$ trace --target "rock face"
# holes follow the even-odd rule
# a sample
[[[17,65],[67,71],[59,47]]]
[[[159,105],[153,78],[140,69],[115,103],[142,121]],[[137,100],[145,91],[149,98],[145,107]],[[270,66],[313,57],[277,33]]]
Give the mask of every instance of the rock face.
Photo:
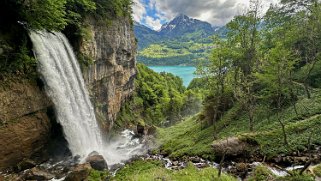
[[[91,34],[91,38],[82,41],[80,51],[93,59],[94,63],[91,65],[83,72],[85,80],[92,98],[96,111],[97,119],[101,122],[104,129],[109,130],[112,126],[121,107],[123,101],[131,95],[134,89],[134,78],[136,74],[136,58],[135,58],[137,46],[130,21],[126,18],[121,18],[117,20],[113,20],[111,24],[107,25],[106,23],[98,22],[89,17],[87,20]]]
[[[35,81],[25,79],[23,80],[0,81],[0,156],[0,170],[7,167],[14,166],[25,158],[28,158],[42,150],[49,139],[51,126],[50,121],[47,115],[47,109],[51,104],[44,92],[40,90]]]

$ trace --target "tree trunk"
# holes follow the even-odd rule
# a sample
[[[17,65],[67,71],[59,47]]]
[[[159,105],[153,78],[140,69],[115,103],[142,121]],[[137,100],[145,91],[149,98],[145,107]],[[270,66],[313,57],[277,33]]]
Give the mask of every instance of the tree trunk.
[[[281,126],[283,135],[284,143],[284,145],[288,145],[287,136],[284,123],[283,123],[279,117],[279,116],[277,113],[278,120]]]
[[[218,170],[218,176],[220,179],[222,172],[223,166],[222,166],[225,159],[226,153],[228,151],[225,150],[223,155],[220,161],[219,167]]]
[[[255,131],[254,130],[253,119],[253,114],[251,110],[249,112],[249,127],[251,132]]]

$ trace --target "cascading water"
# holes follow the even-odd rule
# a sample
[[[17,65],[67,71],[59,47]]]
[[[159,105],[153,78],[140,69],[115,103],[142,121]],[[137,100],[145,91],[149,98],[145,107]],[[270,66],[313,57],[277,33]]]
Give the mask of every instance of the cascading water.
[[[70,45],[66,37],[62,33],[41,31],[30,31],[30,37],[33,43],[36,56],[38,60],[38,70],[41,74],[46,84],[46,91],[48,95],[54,103],[58,122],[62,125],[67,142],[68,140],[69,147],[73,155],[79,155],[83,158],[93,151],[102,152],[102,135],[95,117],[94,110],[89,98],[78,62]]]
[[[33,43],[36,56],[38,60],[38,70],[42,76],[46,86],[46,91],[48,95],[54,103],[58,122],[62,125],[66,140],[67,140],[71,151],[74,156],[78,155],[84,158],[93,151],[103,155],[109,165],[117,164],[129,159],[134,155],[139,155],[144,153],[143,145],[138,139],[134,139],[134,132],[127,130],[123,131],[121,136],[115,139],[107,145],[103,143],[103,138],[94,114],[94,110],[89,98],[78,62],[70,45],[67,39],[62,33],[42,31],[30,31],[30,37]]]

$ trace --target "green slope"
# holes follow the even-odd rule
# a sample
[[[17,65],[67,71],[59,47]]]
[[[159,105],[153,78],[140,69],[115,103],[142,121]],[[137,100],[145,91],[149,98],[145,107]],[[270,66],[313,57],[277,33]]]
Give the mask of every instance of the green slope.
[[[160,152],[169,154],[169,156],[174,158],[186,156],[193,156],[197,155],[204,158],[213,159],[215,158],[211,145],[215,139],[214,132],[219,141],[228,137],[238,137],[242,140],[259,143],[260,153],[268,157],[273,157],[282,154],[290,154],[296,151],[301,151],[307,149],[309,137],[311,137],[311,144],[321,145],[321,90],[315,90],[312,99],[302,98],[297,102],[297,106],[299,114],[297,117],[292,107],[285,109],[281,112],[283,121],[286,126],[286,133],[289,141],[289,145],[283,145],[283,133],[279,123],[274,113],[262,111],[257,118],[255,124],[255,132],[249,132],[247,114],[244,112],[240,112],[239,108],[236,106],[226,113],[222,119],[214,125],[203,130],[202,123],[198,120],[198,116],[195,116],[184,121],[170,128],[159,128],[158,131],[159,144],[161,145]]]

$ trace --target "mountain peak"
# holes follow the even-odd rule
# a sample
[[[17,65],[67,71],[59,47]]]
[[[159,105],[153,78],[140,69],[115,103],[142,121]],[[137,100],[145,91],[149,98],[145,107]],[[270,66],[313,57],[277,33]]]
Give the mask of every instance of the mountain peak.
[[[178,14],[174,19],[180,18],[181,19],[191,19],[191,18],[184,14]]]
[[[214,29],[213,31],[212,25],[207,22],[206,22],[191,18],[184,14],[179,14],[179,15],[169,22],[164,24],[161,28],[160,32],[163,36],[164,35],[172,37],[182,36],[183,34],[196,32],[202,30],[204,33],[209,35],[213,33]]]

